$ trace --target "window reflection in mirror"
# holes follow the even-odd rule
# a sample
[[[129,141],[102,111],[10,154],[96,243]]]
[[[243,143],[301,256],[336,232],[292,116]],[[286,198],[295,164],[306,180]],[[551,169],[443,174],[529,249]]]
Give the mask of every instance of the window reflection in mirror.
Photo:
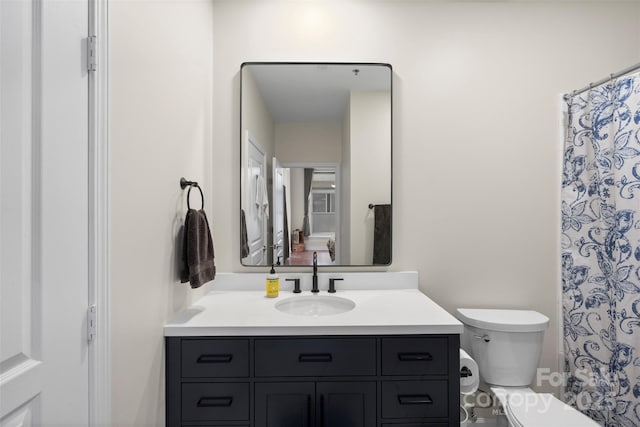
[[[392,73],[389,64],[341,63],[244,63],[241,69],[241,262],[247,266],[264,266],[273,263],[285,266],[311,265],[313,252],[318,253],[318,265],[385,265],[391,262],[391,124]]]

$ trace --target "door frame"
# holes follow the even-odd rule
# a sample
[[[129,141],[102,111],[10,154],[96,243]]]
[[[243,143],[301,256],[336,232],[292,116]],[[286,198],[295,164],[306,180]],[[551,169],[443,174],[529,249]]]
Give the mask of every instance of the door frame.
[[[334,168],[336,180],[335,197],[336,221],[335,243],[336,247],[336,260],[341,260],[341,250],[342,246],[341,242],[342,228],[342,215],[341,211],[342,207],[341,199],[343,190],[342,186],[341,165],[339,162],[282,162],[281,165],[284,168]],[[309,208],[309,215],[311,215],[311,205]]]
[[[279,182],[277,178],[279,169],[282,176],[282,181],[284,181],[284,168],[278,160],[276,156],[273,156],[271,165],[272,173],[272,185],[271,194],[272,198],[271,207],[272,214],[270,224],[272,241],[271,250],[271,256],[272,264],[279,265],[279,258],[282,258],[282,266],[286,261],[284,251],[284,237],[289,234],[284,232],[284,217],[287,215],[283,208],[285,204],[286,195],[283,190],[282,186],[285,182]],[[282,227],[282,242],[281,247],[278,247],[279,232],[277,226],[278,221]],[[283,209],[282,216],[278,218],[277,209]],[[282,195],[282,198],[278,197],[278,193]],[[278,256],[281,250],[282,256]]]
[[[89,157],[88,161],[89,191],[89,239],[88,244],[89,258],[88,275],[89,296],[88,307],[95,306],[93,337],[89,346],[89,426],[102,426],[111,425],[111,376],[110,275],[110,135],[109,94],[109,0],[89,0],[89,36],[96,36],[94,55],[96,67],[94,71],[89,72]]]
[[[246,161],[241,164],[241,182],[242,194],[241,198],[240,209],[247,209],[251,204],[251,195],[247,188],[251,188],[249,181],[253,179],[253,176],[250,177],[249,162],[251,160],[249,154],[250,146],[252,146],[259,152],[262,157],[263,177],[267,183],[268,164],[266,152],[262,145],[257,141],[252,133],[247,129],[244,133],[245,136],[243,145],[244,155],[240,157]],[[270,265],[269,260],[269,239],[270,235],[269,230],[269,222],[267,218],[263,216],[262,221],[263,259],[264,264],[257,264],[259,266],[266,266]],[[248,266],[254,266],[255,264],[249,262]],[[267,198],[270,193],[267,188]],[[270,203],[269,209],[273,209]],[[250,249],[249,257],[252,254]]]

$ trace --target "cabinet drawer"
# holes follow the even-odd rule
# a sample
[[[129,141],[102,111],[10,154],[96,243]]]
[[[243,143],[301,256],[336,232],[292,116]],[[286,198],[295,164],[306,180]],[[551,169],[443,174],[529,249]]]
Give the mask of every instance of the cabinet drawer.
[[[182,403],[181,405],[183,421],[249,421],[249,383],[182,383]]]
[[[426,422],[428,423],[412,423],[390,424],[382,424],[382,427],[447,427],[450,425],[447,423],[430,423]]]
[[[352,376],[375,375],[376,371],[376,343],[375,338],[314,338],[308,339],[267,339],[255,341],[255,376],[260,377],[283,376]]]
[[[381,351],[382,375],[428,375],[447,374],[448,363],[447,338],[441,337],[429,337],[427,338],[418,337],[414,338],[383,338],[381,341]]]
[[[382,418],[407,418],[448,417],[448,384],[446,380],[434,380],[432,381],[387,381],[383,382],[381,387],[382,393]]]
[[[204,339],[199,340],[183,340],[181,351],[181,371],[182,377],[191,378],[214,377],[247,377],[249,374],[249,344],[248,340]]]

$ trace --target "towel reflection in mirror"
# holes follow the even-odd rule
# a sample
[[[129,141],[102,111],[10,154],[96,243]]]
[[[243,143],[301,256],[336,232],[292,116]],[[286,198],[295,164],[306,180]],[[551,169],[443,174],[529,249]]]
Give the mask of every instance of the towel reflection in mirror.
[[[268,220],[269,216],[269,201],[267,185],[266,181],[264,177],[258,174],[256,177],[256,182],[255,203],[258,212],[258,216],[262,217],[264,215]]]

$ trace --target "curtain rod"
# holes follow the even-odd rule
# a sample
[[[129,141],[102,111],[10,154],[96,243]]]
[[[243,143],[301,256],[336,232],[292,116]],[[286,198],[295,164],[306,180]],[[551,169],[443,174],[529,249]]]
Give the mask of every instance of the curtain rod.
[[[569,93],[564,94],[563,99],[568,100],[574,96],[589,90],[595,87],[617,78],[623,76],[639,69],[640,69],[640,63],[638,63],[616,73],[612,74],[608,77],[603,78],[582,88],[573,91]]]

